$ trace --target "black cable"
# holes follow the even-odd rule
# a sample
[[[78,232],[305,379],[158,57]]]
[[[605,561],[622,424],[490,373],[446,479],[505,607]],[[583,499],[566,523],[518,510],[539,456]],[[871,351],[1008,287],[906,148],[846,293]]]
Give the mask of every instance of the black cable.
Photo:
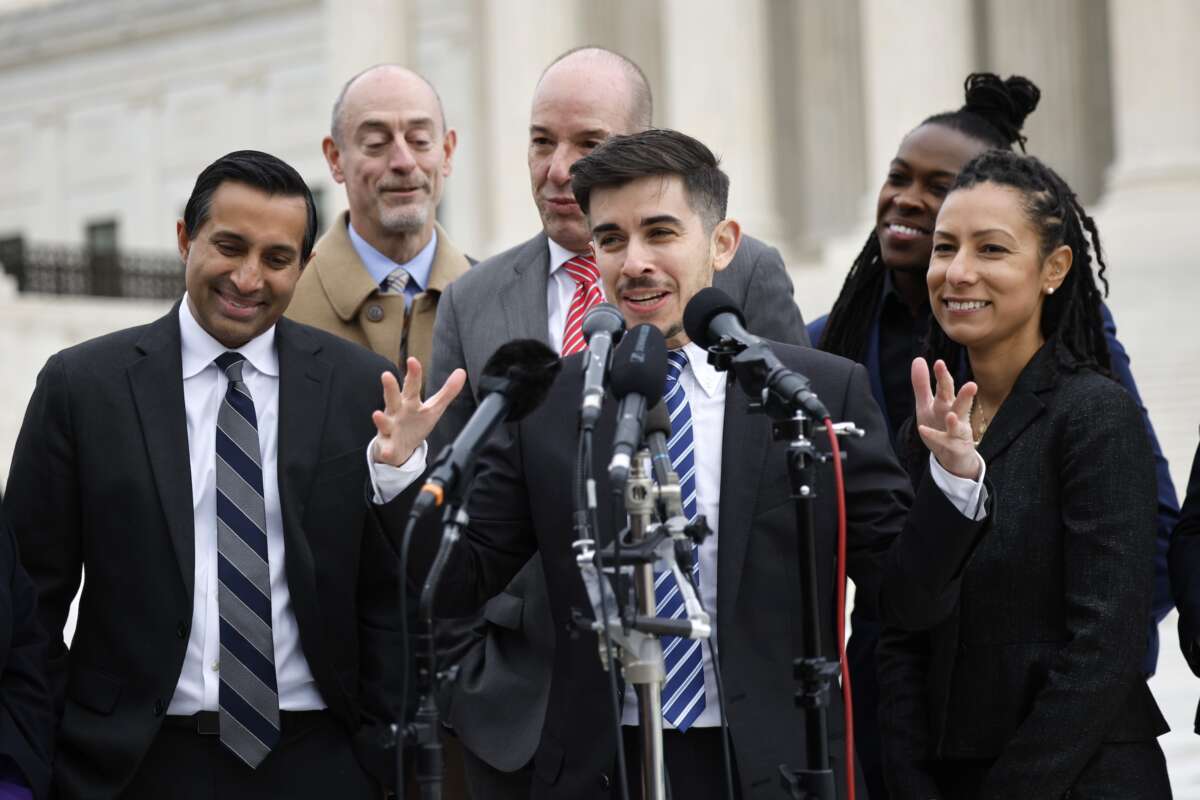
[[[608,669],[607,669],[614,723],[618,780],[621,800],[629,800],[627,772],[625,763],[621,721],[621,708],[620,697],[615,673],[618,668],[607,623],[607,600],[606,581],[599,555],[599,542],[594,535],[598,534],[599,528],[596,508],[589,501],[587,483],[591,477],[592,445],[592,431],[584,430],[581,434],[578,450],[576,473],[577,505],[577,515],[582,513],[585,527],[590,527],[593,537],[583,536],[579,538],[592,538],[594,542],[594,562],[597,570],[600,600],[601,627],[603,634]],[[620,575],[620,564],[616,568],[616,575]]]
[[[404,751],[405,729],[407,722],[407,704],[410,675],[410,656],[407,608],[407,565],[409,548],[419,517],[410,514],[402,536],[399,560],[399,608],[401,635],[404,649],[399,715],[396,725],[396,749],[397,779],[396,794],[397,800],[405,800],[405,788],[402,764]]]
[[[734,800],[732,759],[730,747],[730,739],[731,735],[727,721],[725,696],[716,643],[711,633],[707,640],[713,669],[714,681],[716,685],[720,720],[723,766],[723,776],[725,784],[725,795],[728,800]],[[699,605],[706,612],[700,590],[694,577],[693,571],[689,568],[685,574],[688,581],[692,586]]]

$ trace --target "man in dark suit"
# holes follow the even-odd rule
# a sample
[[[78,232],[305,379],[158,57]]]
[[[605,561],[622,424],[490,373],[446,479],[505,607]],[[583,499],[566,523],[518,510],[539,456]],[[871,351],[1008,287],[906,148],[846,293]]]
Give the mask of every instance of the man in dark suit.
[[[1193,463],[1179,522],[1172,535],[1169,554],[1170,584],[1179,616],[1178,629],[1181,649],[1190,667],[1196,675],[1200,677],[1200,447]],[[1195,723],[1195,732],[1200,735],[1200,706],[1198,706]]]
[[[500,343],[516,338],[538,338],[566,356],[584,347],[578,324],[588,307],[604,299],[590,250],[590,232],[570,190],[570,166],[608,136],[643,130],[651,124],[652,100],[649,84],[637,65],[616,53],[591,46],[568,53],[547,67],[536,89],[532,107],[528,157],[533,194],[544,229],[529,240],[481,263],[449,287],[441,299],[434,337],[431,385],[438,387],[455,368],[466,369],[470,390],[461,394],[439,429],[439,435],[454,436],[474,410],[482,367]],[[529,792],[530,762],[540,737],[547,700],[555,637],[539,558],[534,558],[514,581],[485,606],[477,637],[456,644],[463,655],[449,718],[467,748],[468,777],[477,798],[524,798]],[[784,343],[807,344],[806,333],[781,256],[775,248],[745,236],[729,268],[717,274],[714,282],[744,308],[749,330]],[[498,703],[503,703],[504,714],[494,713]]]
[[[715,532],[699,549],[699,594],[713,614],[734,750],[737,793],[743,798],[779,796],[779,765],[800,766],[805,752],[803,715],[793,705],[792,659],[802,653],[801,586],[795,514],[785,467],[787,442],[772,443],[768,418],[750,414],[748,397],[707,363],[706,353],[687,339],[680,322],[687,302],[732,261],[741,239],[740,226],[724,216],[729,184],[709,149],[676,131],[649,131],[611,139],[573,166],[575,196],[588,219],[606,292],[631,324],[650,323],[662,331],[671,350],[666,400],[672,416],[672,453],[689,517],[704,513]],[[537,552],[542,556],[557,640],[544,723],[533,759],[530,796],[537,798],[611,797],[616,748],[622,746],[636,762],[637,708],[624,700],[619,741],[606,677],[597,658],[597,638],[572,624],[572,610],[591,608],[572,552],[572,492],[582,357],[568,357],[542,406],[499,438],[482,456],[468,505],[471,527],[449,563],[438,600],[442,611],[467,613],[491,598]],[[982,462],[974,451],[965,419],[973,388],[949,398],[948,377],[937,403],[918,403],[936,477],[913,499],[907,477],[897,463],[862,366],[806,348],[778,344],[775,351],[787,366],[808,376],[836,419],[851,419],[869,431],[864,439],[847,443],[848,569],[862,603],[878,603],[883,617],[909,629],[935,624],[954,605],[957,575],[982,528]],[[676,798],[722,797],[721,721],[710,652],[689,645],[673,649],[691,661],[674,665],[665,653],[664,723],[666,764]],[[824,470],[817,485],[816,530],[822,643],[827,656],[835,657],[836,517],[832,474]],[[432,557],[435,537],[417,537],[410,577],[419,581]],[[832,754],[842,753],[841,701],[833,697],[829,716]],[[595,449],[596,495],[608,497],[607,445]],[[596,442],[612,442],[616,415],[610,402],[596,427]],[[619,524],[601,502],[598,536],[604,541]]]
[[[281,318],[312,249],[316,225],[313,198],[296,170],[268,154],[239,150],[214,162],[200,174],[176,231],[186,276],[187,295],[162,319],[74,346],[53,356],[40,374],[14,453],[6,504],[27,567],[38,589],[41,622],[53,635],[49,666],[59,724],[53,782],[58,798],[375,797],[391,772],[378,735],[393,718],[401,653],[395,559],[381,522],[387,505],[369,511],[364,495],[379,377],[393,369],[387,361],[333,335]],[[426,434],[452,391],[400,412],[401,436]],[[87,573],[74,637],[68,649],[61,633],[82,572]]]
[[[47,639],[36,619],[36,592],[19,560],[15,540],[0,506],[0,798],[7,800],[46,796],[49,784],[54,732],[54,719],[46,673]]]

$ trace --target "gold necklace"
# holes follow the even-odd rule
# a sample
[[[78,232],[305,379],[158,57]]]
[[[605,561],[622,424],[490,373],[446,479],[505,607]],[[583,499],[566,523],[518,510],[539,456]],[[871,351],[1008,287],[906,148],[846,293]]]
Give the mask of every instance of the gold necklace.
[[[979,407],[978,436],[972,435],[974,444],[978,445],[986,433],[991,419],[985,415],[982,409],[982,404],[977,396],[973,401],[969,415],[969,421],[974,431],[976,423],[976,408]]]

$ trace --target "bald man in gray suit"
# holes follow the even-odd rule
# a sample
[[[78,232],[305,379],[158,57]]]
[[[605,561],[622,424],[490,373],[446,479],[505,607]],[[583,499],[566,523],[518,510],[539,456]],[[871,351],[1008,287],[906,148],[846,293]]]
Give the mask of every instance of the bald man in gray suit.
[[[477,265],[448,287],[441,298],[434,336],[430,386],[440,386],[455,368],[465,368],[469,383],[442,419],[437,436],[439,443],[451,440],[475,410],[482,366],[500,344],[516,338],[539,339],[561,352],[567,315],[576,284],[563,265],[574,257],[588,252],[592,235],[570,189],[570,166],[609,136],[631,133],[651,126],[652,104],[649,85],[639,67],[621,55],[598,48],[584,48],[562,55],[544,71],[533,100],[528,158],[534,199],[543,223],[542,233]],[[491,598],[470,633],[460,630],[452,651],[461,668],[447,717],[465,746],[468,784],[475,800],[528,799],[547,704],[555,637],[540,556],[535,556],[500,595]],[[747,236],[729,267],[714,275],[714,283],[743,308],[750,332],[778,342],[809,345],[805,329],[782,258],[776,249]]]

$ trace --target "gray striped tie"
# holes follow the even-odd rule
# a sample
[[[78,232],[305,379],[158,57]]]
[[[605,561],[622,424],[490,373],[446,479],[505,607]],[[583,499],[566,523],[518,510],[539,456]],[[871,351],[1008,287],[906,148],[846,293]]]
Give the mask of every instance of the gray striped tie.
[[[405,294],[405,289],[410,279],[409,273],[403,268],[399,267],[395,269],[381,282],[380,287],[381,292],[385,294]]]
[[[217,505],[220,650],[219,724],[221,742],[253,769],[258,766],[279,741],[280,727],[271,617],[271,594],[262,470],[255,410],[248,388],[241,378],[245,357],[229,351],[215,359],[230,381],[218,413],[216,441],[216,485]]]

